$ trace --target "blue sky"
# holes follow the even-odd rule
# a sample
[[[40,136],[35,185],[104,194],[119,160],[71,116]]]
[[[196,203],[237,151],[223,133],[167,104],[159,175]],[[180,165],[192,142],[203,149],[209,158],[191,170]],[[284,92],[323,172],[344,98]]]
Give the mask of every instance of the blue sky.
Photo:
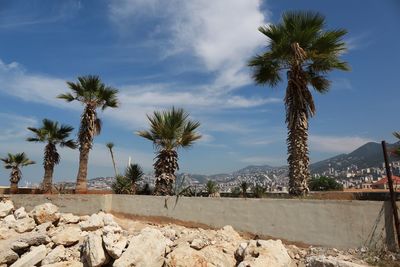
[[[43,174],[42,166],[43,144],[28,144],[24,141],[29,134],[25,127],[38,125],[44,117],[72,125],[77,129],[82,108],[79,104],[69,104],[55,98],[59,93],[67,91],[65,81],[74,81],[78,75],[99,74],[105,83],[120,89],[121,109],[107,110],[99,115],[104,121],[103,133],[96,138],[90,161],[89,177],[112,176],[111,160],[104,143],[114,141],[118,167],[122,170],[129,156],[150,172],[154,153],[151,143],[135,135],[134,131],[147,128],[146,114],[175,105],[187,109],[195,119],[202,123],[201,132],[205,138],[188,150],[180,152],[181,171],[206,174],[233,171],[250,164],[286,165],[286,131],[283,101],[285,82],[274,89],[253,85],[246,63],[249,58],[264,49],[269,41],[257,31],[258,26],[277,22],[285,10],[312,10],[320,12],[326,16],[328,28],[346,28],[349,32],[346,38],[350,49],[343,57],[352,67],[351,73],[334,72],[329,76],[333,83],[329,94],[314,95],[318,114],[310,121],[310,155],[313,162],[341,153],[349,152],[366,142],[383,140],[395,141],[390,132],[399,129],[396,105],[399,98],[398,82],[400,55],[399,48],[400,4],[395,1],[307,1],[205,0],[126,0],[100,1],[2,0],[0,8],[0,155],[24,151],[38,164],[25,168],[23,181],[40,181]],[[61,154],[62,160],[55,173],[55,180],[75,180],[78,163],[78,152],[62,149]],[[0,168],[0,184],[8,184],[8,171]]]

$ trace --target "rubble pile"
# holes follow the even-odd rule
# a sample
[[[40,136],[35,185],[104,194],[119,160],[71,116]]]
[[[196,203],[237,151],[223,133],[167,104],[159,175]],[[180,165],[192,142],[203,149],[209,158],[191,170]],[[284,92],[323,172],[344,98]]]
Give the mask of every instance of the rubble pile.
[[[279,240],[246,240],[230,226],[226,226],[218,230],[193,229],[173,224],[163,225],[141,223],[141,227],[124,229],[117,223],[118,219],[109,213],[100,212],[87,216],[77,216],[70,213],[61,213],[56,205],[49,203],[38,205],[28,213],[22,206],[16,210],[11,200],[3,199],[0,203],[0,266],[20,267],[25,266],[68,267],[88,266],[92,267],[103,266],[115,266],[119,267],[134,266],[155,266],[186,267],[221,266],[256,267],[260,266],[289,267],[303,266],[318,267],[322,266],[359,267],[368,265],[357,257],[333,249],[330,253],[323,253],[317,248],[300,248],[293,245],[285,245]]]

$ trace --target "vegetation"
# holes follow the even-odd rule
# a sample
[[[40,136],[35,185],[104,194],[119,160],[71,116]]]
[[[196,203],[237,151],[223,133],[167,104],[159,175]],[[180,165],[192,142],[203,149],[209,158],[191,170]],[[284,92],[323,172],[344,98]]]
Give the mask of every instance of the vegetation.
[[[24,152],[15,154],[8,153],[8,156],[5,158],[1,158],[1,159],[4,163],[4,167],[7,169],[11,169],[10,178],[10,194],[14,194],[18,192],[18,184],[22,177],[22,175],[21,168],[32,164],[35,164],[35,162],[29,159]]]
[[[243,181],[240,185],[241,192],[241,196],[245,198],[247,197],[247,191],[249,187],[249,184],[245,181]]]
[[[210,180],[208,180],[206,184],[206,187],[207,195],[213,197],[211,196],[216,196],[216,194],[217,194],[219,190],[217,182]]]
[[[264,196],[266,189],[260,185],[257,184],[257,185],[252,188],[252,191],[255,198],[262,198]]]
[[[125,173],[125,177],[128,178],[131,182],[131,190],[132,194],[136,194],[137,190],[137,184],[142,178],[144,174],[142,168],[137,164],[132,164],[126,168]]]
[[[98,76],[89,76],[78,77],[78,82],[67,82],[68,85],[72,92],[59,95],[58,98],[66,100],[67,102],[78,101],[84,105],[84,110],[82,114],[78,137],[80,154],[79,162],[79,166],[75,191],[78,193],[83,193],[87,192],[87,169],[89,157],[89,153],[93,143],[94,136],[100,134],[101,130],[101,121],[97,115],[97,109],[105,110],[107,108],[116,108],[119,106],[117,96],[118,90],[104,84]]]
[[[398,147],[393,150],[393,154],[397,155],[395,156],[400,156],[400,147]],[[400,132],[394,132],[393,134],[396,138],[400,140]]]
[[[321,177],[310,179],[309,184],[310,190],[313,191],[342,191],[343,189],[343,185],[337,182],[336,181],[335,179],[324,176],[319,176]]]
[[[136,194],[137,192],[137,183],[141,180],[144,173],[143,172],[141,167],[137,164],[132,164],[126,168],[124,175],[116,175],[114,183],[112,184],[112,188],[115,193],[120,194]]]
[[[109,149],[111,156],[113,166],[115,175],[116,176],[118,175],[115,162],[113,151],[114,144],[111,142],[110,142],[106,144],[106,147]]]
[[[27,138],[27,141],[32,142],[37,142],[46,143],[44,150],[44,158],[43,162],[44,170],[44,176],[42,184],[42,188],[45,193],[51,193],[52,189],[52,185],[53,175],[55,165],[58,165],[60,161],[60,156],[57,150],[57,145],[74,149],[78,146],[73,139],[68,139],[70,135],[74,128],[70,126],[66,125],[59,125],[58,122],[55,122],[48,119],[44,119],[40,128],[27,127],[29,130],[34,133],[35,136]]]
[[[251,59],[248,64],[253,70],[253,77],[256,83],[262,85],[266,84],[274,88],[282,79],[283,71],[286,71],[287,83],[285,100],[286,114],[286,122],[288,130],[288,136],[287,140],[288,148],[289,178],[289,193],[293,195],[305,195],[308,191],[307,180],[310,175],[309,169],[308,142],[308,120],[316,113],[313,97],[309,87],[313,87],[318,93],[324,93],[329,90],[330,82],[326,76],[328,72],[336,69],[341,70],[349,70],[349,65],[338,57],[347,49],[343,38],[347,31],[343,29],[325,30],[325,18],[317,12],[287,12],[283,14],[282,22],[258,28],[260,32],[269,38],[268,51]]]
[[[199,122],[189,120],[189,114],[182,109],[178,109],[174,108],[160,112],[159,111],[155,111],[152,116],[147,116],[150,123],[150,129],[146,131],[139,131],[137,134],[153,142],[157,152],[156,160],[153,166],[155,170],[156,182],[154,193],[156,195],[173,195],[173,185],[176,178],[175,173],[179,168],[178,161],[178,155],[177,150],[180,148],[188,148],[197,140],[202,137],[196,131],[200,124]]]

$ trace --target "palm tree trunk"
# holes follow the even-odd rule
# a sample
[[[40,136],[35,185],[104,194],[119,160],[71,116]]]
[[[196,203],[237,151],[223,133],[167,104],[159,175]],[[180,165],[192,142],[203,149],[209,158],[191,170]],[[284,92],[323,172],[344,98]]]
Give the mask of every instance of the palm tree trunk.
[[[306,55],[304,51],[299,45],[298,43],[293,43],[292,47],[294,58],[293,65],[288,73],[289,80],[285,98],[286,112],[286,121],[288,129],[288,136],[287,140],[288,148],[289,180],[289,194],[298,196],[307,194],[309,190],[307,184],[310,175],[309,170],[308,141],[308,121],[309,115],[312,115],[315,109],[312,96],[308,89],[306,75],[301,66]]]
[[[79,167],[78,171],[76,184],[75,193],[87,193],[87,175],[89,156],[90,149],[92,148],[93,138],[97,131],[96,122],[97,117],[96,116],[96,111],[94,107],[87,105],[82,115],[80,128],[79,135],[80,150]]]
[[[173,195],[173,184],[176,178],[175,173],[179,168],[177,161],[178,161],[178,153],[174,150],[161,150],[157,156],[157,160],[154,164],[156,180],[154,195]]]
[[[45,170],[43,181],[43,192],[46,193],[52,193],[52,181],[54,169],[54,166],[45,166],[44,170]]]
[[[52,143],[50,142],[46,145],[45,149],[44,158],[44,176],[42,184],[42,186],[44,193],[52,193],[52,181],[55,163],[56,165],[59,161],[59,155],[57,152],[56,146]]]
[[[115,174],[116,177],[118,175],[116,167],[116,165],[113,152],[111,148],[110,149],[110,150],[112,161]]]
[[[87,192],[87,173],[88,167],[87,169],[89,157],[89,152],[90,150],[86,148],[82,149],[81,148],[79,162],[79,166],[76,184],[75,193],[82,194],[88,193]]]
[[[21,176],[21,172],[18,167],[13,167],[11,171],[10,180],[10,194],[17,194],[18,192],[18,184],[20,180]]]

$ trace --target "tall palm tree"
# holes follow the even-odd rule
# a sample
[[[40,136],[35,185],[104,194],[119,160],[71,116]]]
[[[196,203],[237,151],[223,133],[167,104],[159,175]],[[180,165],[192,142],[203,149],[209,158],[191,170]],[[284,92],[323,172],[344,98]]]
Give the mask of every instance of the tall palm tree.
[[[69,88],[71,89],[72,93],[59,94],[58,98],[66,100],[67,102],[78,101],[84,105],[84,110],[81,116],[80,128],[78,137],[80,154],[79,163],[79,168],[78,172],[75,193],[83,193],[87,192],[87,169],[90,149],[92,148],[94,136],[100,134],[101,128],[101,121],[97,115],[97,109],[105,110],[107,108],[117,108],[119,105],[117,97],[118,90],[104,84],[98,76],[87,75],[89,76],[78,77],[78,82],[67,82]]]
[[[109,150],[111,155],[113,166],[115,174],[116,177],[118,175],[115,162],[113,151],[114,143],[110,142],[106,144],[106,146]]]
[[[325,30],[325,17],[316,12],[288,12],[283,14],[282,22],[258,28],[260,32],[269,38],[268,50],[263,54],[254,56],[249,62],[249,66],[253,68],[253,77],[256,83],[262,85],[266,84],[272,87],[276,86],[282,80],[282,76],[286,71],[287,83],[285,100],[286,114],[286,121],[288,129],[288,136],[287,140],[288,148],[289,178],[289,193],[293,195],[302,195],[308,192],[307,180],[309,176],[308,135],[308,120],[316,113],[313,97],[309,87],[313,87],[318,93],[324,93],[328,91],[330,83],[326,76],[328,72],[335,69],[349,71],[349,65],[338,57],[347,49],[343,38],[347,31],[343,29]]]
[[[57,145],[60,145],[62,147],[67,147],[73,149],[77,148],[77,145],[75,141],[71,139],[68,139],[70,135],[74,128],[70,126],[66,125],[59,125],[58,123],[45,118],[42,122],[42,126],[39,128],[28,127],[29,130],[34,133],[34,137],[27,138],[27,141],[32,142],[41,142],[46,144],[44,151],[44,159],[43,163],[44,169],[44,176],[42,185],[44,192],[51,193],[52,187],[52,181],[54,169],[55,165],[59,164],[60,160],[60,156],[57,150]]]
[[[125,173],[125,177],[127,177],[130,181],[131,179],[131,190],[132,194],[136,194],[137,190],[137,184],[142,178],[144,174],[144,173],[141,167],[137,164],[131,164],[126,168]]]
[[[195,131],[200,126],[199,122],[189,120],[189,114],[180,108],[177,109],[172,106],[172,109],[159,112],[160,111],[155,111],[152,116],[147,116],[150,122],[150,129],[146,131],[141,131],[137,132],[138,135],[152,141],[157,151],[156,161],[153,165],[155,169],[156,182],[154,194],[157,195],[173,195],[173,184],[176,178],[175,173],[179,168],[178,161],[178,155],[177,150],[180,148],[188,148],[197,140],[202,136]]]
[[[7,169],[11,169],[10,178],[10,193],[14,194],[18,192],[18,184],[22,176],[22,172],[21,172],[20,168],[33,164],[35,164],[35,162],[29,159],[24,152],[23,153],[19,153],[15,154],[8,153],[8,156],[5,158],[1,158],[1,159],[4,163],[4,167]]]

